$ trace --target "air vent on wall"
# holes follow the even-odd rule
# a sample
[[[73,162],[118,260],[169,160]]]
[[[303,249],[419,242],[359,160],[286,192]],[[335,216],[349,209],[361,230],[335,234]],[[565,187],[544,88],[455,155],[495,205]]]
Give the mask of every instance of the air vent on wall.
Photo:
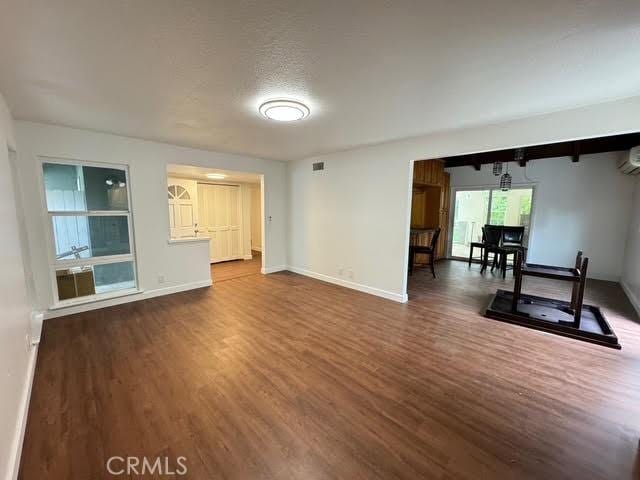
[[[618,168],[621,173],[629,175],[636,175],[640,174],[640,145],[635,147],[631,148],[628,154],[624,154],[624,157],[619,160],[618,164]]]
[[[315,162],[317,163],[313,163],[313,171],[317,171],[324,170],[324,162]]]

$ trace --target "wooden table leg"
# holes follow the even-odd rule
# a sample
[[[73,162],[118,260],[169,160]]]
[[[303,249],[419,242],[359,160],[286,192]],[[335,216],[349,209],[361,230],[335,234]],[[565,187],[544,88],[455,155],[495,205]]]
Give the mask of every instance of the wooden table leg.
[[[588,258],[585,258],[582,262],[580,273],[580,278],[574,312],[574,328],[580,328],[581,314],[584,294],[584,290],[586,285],[586,278],[588,263]]]
[[[516,313],[521,293],[522,283],[522,257],[518,251],[516,254],[514,269],[515,269],[515,279],[513,295],[512,300],[512,312]]]

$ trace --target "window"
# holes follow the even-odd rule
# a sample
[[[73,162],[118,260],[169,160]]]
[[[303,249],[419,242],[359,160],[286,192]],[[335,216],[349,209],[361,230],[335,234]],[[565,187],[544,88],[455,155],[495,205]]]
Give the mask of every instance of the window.
[[[53,243],[51,247],[53,260],[52,273],[55,277],[55,293],[58,302],[109,293],[136,289],[135,261],[131,223],[128,177],[125,167],[105,167],[47,159],[43,164],[43,172],[47,212]]]
[[[171,199],[175,199],[190,200],[190,196],[187,190],[183,187],[179,185],[170,185],[168,188],[168,197],[171,201]]]
[[[502,191],[498,189],[479,189],[459,190],[455,192],[453,231],[451,238],[451,257],[468,258],[471,242],[480,242],[482,238],[482,227],[486,224],[498,225],[525,226],[524,245],[528,244],[529,231],[533,198],[533,189],[529,187],[515,187],[508,191]]]

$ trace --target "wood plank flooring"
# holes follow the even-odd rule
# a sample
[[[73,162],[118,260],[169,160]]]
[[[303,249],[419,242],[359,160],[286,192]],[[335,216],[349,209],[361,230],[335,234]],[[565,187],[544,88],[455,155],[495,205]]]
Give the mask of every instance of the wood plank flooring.
[[[290,273],[244,276],[216,284],[212,287],[47,321],[39,353],[20,473],[22,480],[118,478],[106,474],[105,463],[110,456],[187,457],[188,475],[174,478],[213,479],[504,479],[617,479],[640,478],[640,324],[619,286],[604,282],[589,282],[585,300],[602,305],[623,346],[622,352],[483,318],[480,314],[495,289],[512,283],[460,262],[438,262],[436,281],[422,268],[411,278],[409,304],[401,304]],[[564,296],[563,285],[525,280],[524,292]]]
[[[253,258],[250,260],[236,260],[211,264],[211,274],[214,283],[228,280],[244,276],[260,274],[261,270],[262,260],[261,253],[257,251],[252,251]]]

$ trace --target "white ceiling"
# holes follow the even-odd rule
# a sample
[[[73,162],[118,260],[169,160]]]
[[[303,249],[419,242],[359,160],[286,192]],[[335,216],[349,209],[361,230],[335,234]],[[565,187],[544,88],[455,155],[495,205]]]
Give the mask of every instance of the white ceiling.
[[[3,0],[0,9],[0,87],[16,118],[73,126],[178,144],[285,160],[443,130],[507,120],[640,94],[640,2],[636,0],[340,0],[180,0]],[[307,102],[313,112],[309,118],[294,125],[264,121],[256,112],[260,101],[285,95]]]
[[[169,176],[193,179],[203,182],[223,182],[246,183],[261,184],[261,175],[236,171],[232,171],[183,165],[171,164],[167,166],[167,172]],[[217,173],[226,175],[225,179],[217,180],[207,179],[206,174]]]

